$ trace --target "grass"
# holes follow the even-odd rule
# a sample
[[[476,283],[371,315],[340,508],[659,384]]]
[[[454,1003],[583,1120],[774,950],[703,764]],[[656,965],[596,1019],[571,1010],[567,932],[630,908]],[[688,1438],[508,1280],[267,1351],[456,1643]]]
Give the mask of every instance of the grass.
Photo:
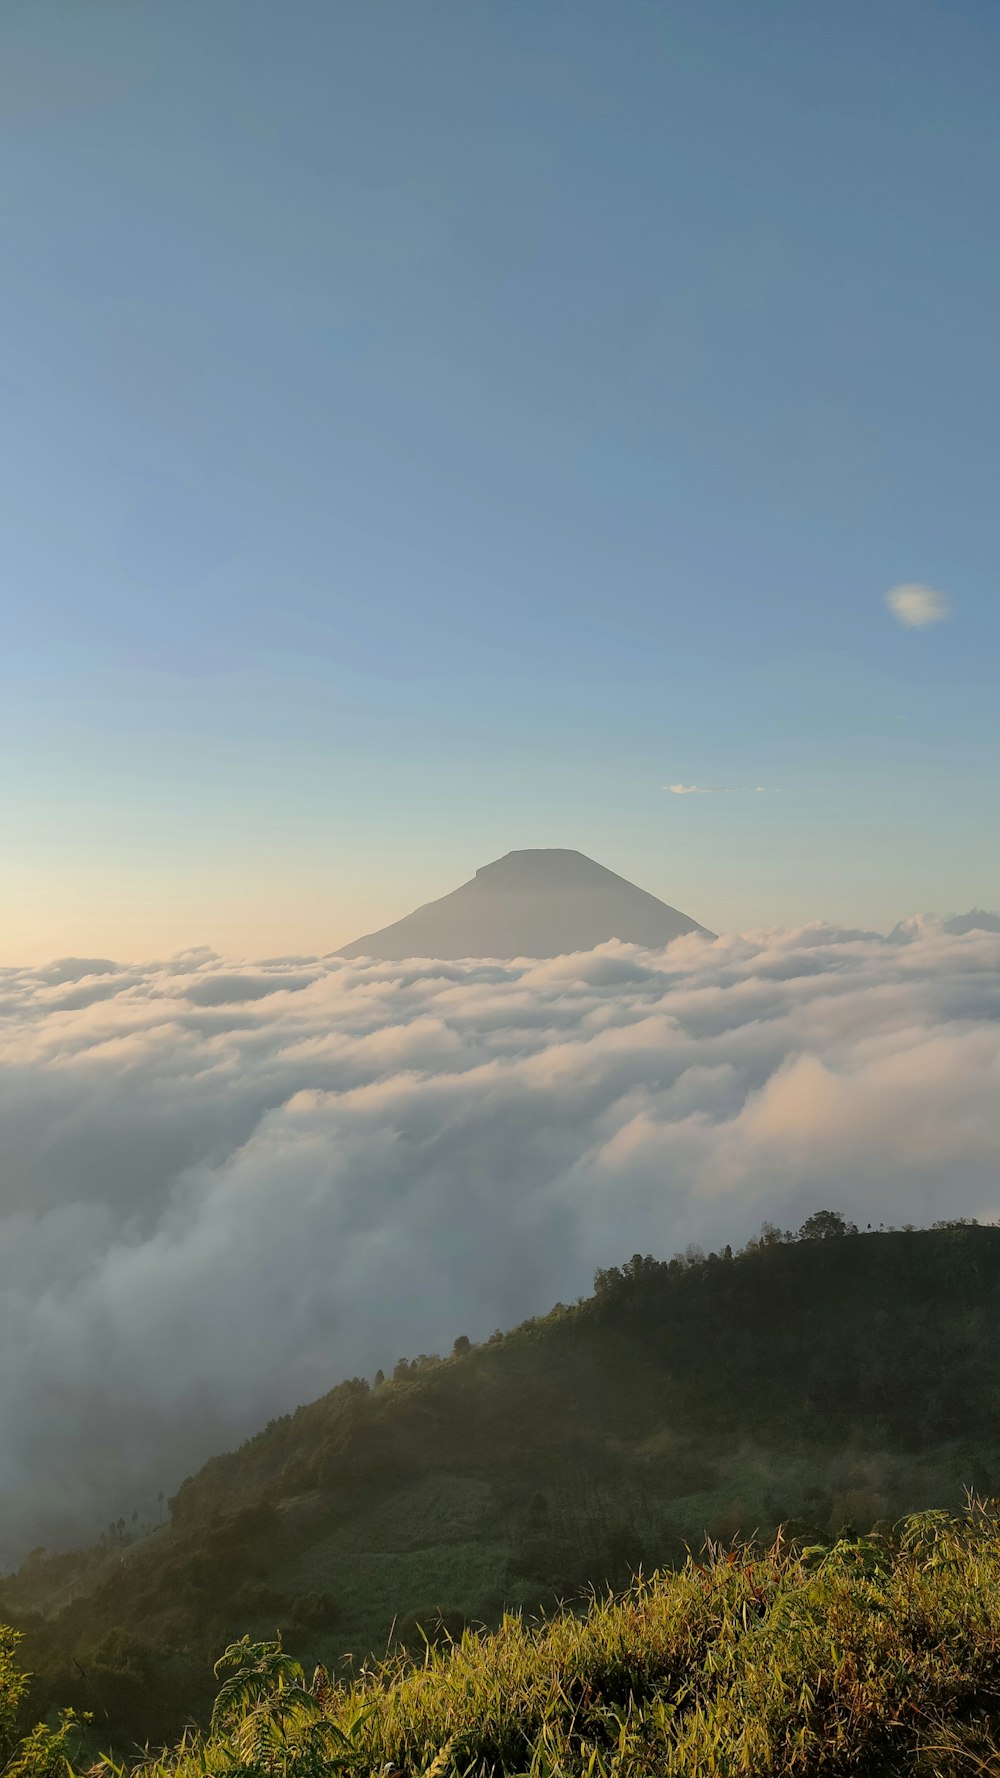
[[[595,1597],[542,1623],[508,1613],[494,1633],[465,1633],[442,1647],[429,1640],[420,1659],[397,1656],[336,1685],[319,1669],[312,1682],[276,1644],[236,1644],[221,1667],[227,1678],[209,1736],[191,1735],[173,1752],[145,1763],[144,1778],[199,1778],[232,1770],[299,1778],[346,1772],[394,1778],[478,1775],[542,1778],[778,1778],[906,1774],[953,1778],[965,1771],[1000,1773],[993,1733],[1000,1706],[1000,1526],[996,1505],[973,1502],[961,1517],[939,1511],[910,1517],[889,1533],[801,1550],[777,1541],[767,1550],[710,1548],[678,1570],[638,1579],[624,1594]]]

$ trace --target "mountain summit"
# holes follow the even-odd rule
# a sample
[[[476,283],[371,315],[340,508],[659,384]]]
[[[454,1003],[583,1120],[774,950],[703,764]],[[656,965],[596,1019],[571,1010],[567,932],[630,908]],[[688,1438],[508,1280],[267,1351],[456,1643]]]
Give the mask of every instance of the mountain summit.
[[[474,956],[508,958],[516,956],[549,957],[591,948],[613,938],[657,948],[684,934],[706,930],[693,920],[578,851],[566,849],[516,850],[480,868],[469,882],[378,932],[366,936],[343,948],[337,955],[394,960],[418,956],[451,959]]]

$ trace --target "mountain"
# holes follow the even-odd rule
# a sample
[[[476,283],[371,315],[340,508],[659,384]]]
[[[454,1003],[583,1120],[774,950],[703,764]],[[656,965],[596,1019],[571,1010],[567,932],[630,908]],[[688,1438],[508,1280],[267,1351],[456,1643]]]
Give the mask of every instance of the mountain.
[[[577,851],[564,849],[516,850],[479,869],[473,879],[438,900],[422,906],[404,918],[343,948],[337,955],[394,960],[420,956],[447,959],[467,957],[549,957],[592,948],[612,938],[658,948],[685,934],[706,931],[697,922]]]
[[[1000,915],[978,908],[974,908],[965,913],[941,920],[933,914],[921,913],[911,915],[898,922],[887,935],[890,943],[904,944],[935,931],[942,931],[953,936],[962,936],[974,932],[1000,933]]]
[[[967,913],[952,917],[944,923],[944,930],[950,934],[961,935],[974,931],[1000,932],[1000,916],[979,908],[974,908]]]
[[[473,1348],[460,1337],[450,1358],[402,1360],[388,1382],[348,1381],[207,1466],[178,1490],[167,1524],[138,1539],[121,1520],[98,1549],[61,1555],[36,1553],[0,1585],[0,1619],[25,1631],[23,1656],[36,1676],[33,1710],[65,1703],[94,1712],[104,1739],[169,1738],[192,1711],[203,1716],[215,1691],[210,1663],[234,1637],[282,1635],[295,1656],[335,1668],[347,1649],[357,1663],[395,1639],[421,1647],[417,1624],[496,1622],[505,1606],[535,1608],[644,1568],[674,1564],[708,1532],[727,1539],[793,1521],[812,1542],[919,1509],[960,1505],[964,1488],[1000,1492],[1000,1229],[959,1225],[927,1231],[855,1234],[782,1241],[772,1229],[743,1253],[642,1260],[597,1275],[595,1295]]]

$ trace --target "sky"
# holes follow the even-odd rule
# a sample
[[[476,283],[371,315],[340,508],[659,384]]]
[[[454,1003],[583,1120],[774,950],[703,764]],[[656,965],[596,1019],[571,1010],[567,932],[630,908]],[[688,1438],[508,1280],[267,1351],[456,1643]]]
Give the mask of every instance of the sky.
[[[66,954],[150,958],[201,943],[242,956],[325,952],[449,889],[510,848],[576,846],[720,932],[811,919],[886,928],[908,912],[1000,903],[997,531],[1000,237],[993,223],[1000,180],[1000,16],[993,1],[698,4],[330,0],[4,0],[0,13],[0,339],[2,686],[0,705],[0,960],[18,965]]]

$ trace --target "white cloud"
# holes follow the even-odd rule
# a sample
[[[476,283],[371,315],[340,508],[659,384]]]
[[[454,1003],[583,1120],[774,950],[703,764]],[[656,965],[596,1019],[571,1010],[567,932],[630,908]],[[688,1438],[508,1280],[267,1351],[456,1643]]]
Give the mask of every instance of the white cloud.
[[[681,796],[694,795],[716,795],[741,794],[751,790],[754,794],[767,793],[768,787],[761,785],[739,787],[727,786],[703,786],[695,784],[688,785],[681,783],[677,783],[661,787],[672,794]]]
[[[818,926],[709,940],[693,934],[658,952],[616,943],[549,961],[372,964],[302,959],[244,966],[203,953],[143,967],[76,960],[42,971],[0,970],[0,1517],[6,1563],[39,1539],[80,1534],[171,1487],[203,1458],[348,1375],[391,1365],[399,1354],[447,1349],[461,1331],[476,1338],[588,1289],[594,1269],[634,1252],[742,1241],[766,1216],[787,1225],[827,1203],[865,1223],[1000,1209],[1000,933],[952,934],[926,919],[885,938]]]
[[[904,627],[921,628],[943,620],[950,615],[950,605],[946,596],[938,590],[924,585],[914,583],[895,586],[886,593],[886,605]]]
[[[677,783],[662,787],[671,793],[678,796],[696,795],[727,794],[729,787],[712,786],[703,786],[694,784],[688,785]]]

